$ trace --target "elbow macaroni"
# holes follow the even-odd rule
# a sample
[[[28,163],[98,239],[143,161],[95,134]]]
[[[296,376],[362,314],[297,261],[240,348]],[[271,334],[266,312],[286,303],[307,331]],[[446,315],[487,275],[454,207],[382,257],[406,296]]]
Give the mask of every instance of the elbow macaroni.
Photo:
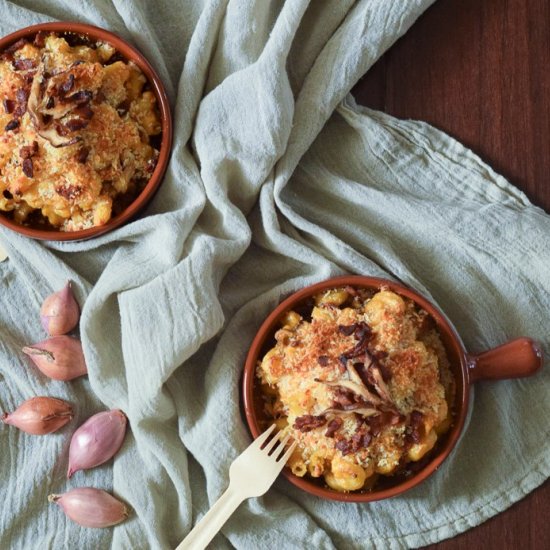
[[[146,78],[134,63],[116,59],[114,47],[104,43],[71,45],[77,37],[59,36],[52,33],[32,42],[28,41],[0,60],[0,126],[3,130],[0,139],[0,211],[7,212],[18,224],[34,224],[66,231],[75,231],[105,224],[137,196],[153,172],[159,153],[153,144],[161,131],[160,116],[155,95],[146,88]]]
[[[419,460],[430,452],[452,423],[451,403],[454,398],[454,382],[446,355],[437,331],[424,322],[426,314],[411,301],[386,289],[376,293],[347,287],[328,290],[316,296],[309,320],[294,311],[286,312],[280,320],[281,327],[275,335],[276,345],[267,352],[257,367],[267,414],[275,419],[278,428],[291,435],[299,443],[288,464],[293,474],[301,477],[322,478],[331,489],[344,492],[372,489],[379,476],[397,475],[404,471],[407,463]],[[370,377],[370,386],[365,386],[358,372]],[[352,360],[345,359],[351,353]]]
[[[344,492],[357,490],[362,488],[367,478],[367,471],[359,465],[343,457],[336,455],[331,462],[331,471],[325,475],[325,479],[328,485],[335,490]]]

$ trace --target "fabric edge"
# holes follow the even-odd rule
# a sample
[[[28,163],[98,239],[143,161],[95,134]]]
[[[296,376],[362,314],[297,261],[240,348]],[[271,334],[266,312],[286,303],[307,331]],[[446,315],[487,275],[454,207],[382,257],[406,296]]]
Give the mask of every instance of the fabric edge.
[[[545,213],[542,208],[532,203],[525,193],[505,177],[493,169],[490,164],[480,157],[476,151],[465,145],[457,138],[434,125],[419,119],[411,118],[407,119],[397,117],[380,110],[374,109],[358,103],[350,92],[340,103],[337,109],[343,109],[349,111],[358,116],[365,116],[376,119],[381,125],[396,121],[396,127],[405,128],[409,131],[414,132],[412,125],[421,125],[426,138],[432,137],[439,141],[443,137],[447,140],[452,159],[457,162],[456,148],[461,148],[470,154],[470,162],[467,168],[483,167],[492,182],[521,208],[532,208]]]

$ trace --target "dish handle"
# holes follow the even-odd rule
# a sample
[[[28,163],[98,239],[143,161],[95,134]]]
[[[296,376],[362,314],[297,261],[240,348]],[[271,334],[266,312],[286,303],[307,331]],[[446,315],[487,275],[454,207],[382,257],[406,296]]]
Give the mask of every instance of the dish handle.
[[[522,337],[511,341],[482,353],[469,356],[469,379],[471,383],[481,380],[489,380],[525,377],[535,374],[543,365],[543,350],[540,344],[530,338]]]

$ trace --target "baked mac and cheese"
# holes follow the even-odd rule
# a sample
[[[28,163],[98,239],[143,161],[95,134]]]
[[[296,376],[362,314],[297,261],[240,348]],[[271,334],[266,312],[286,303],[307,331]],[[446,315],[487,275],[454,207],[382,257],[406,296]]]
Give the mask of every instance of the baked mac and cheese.
[[[109,43],[93,42],[80,35],[48,33],[37,33],[33,40],[22,39],[0,54],[0,208],[20,224],[40,225],[65,231],[73,231],[103,225],[132,201],[150,178],[158,158],[157,136],[161,133],[160,117],[155,96],[141,70],[134,63],[125,61]]]
[[[331,289],[316,296],[309,314],[288,311],[281,321],[281,327],[275,334],[275,345],[258,364],[256,373],[261,385],[265,411],[281,430],[291,435],[299,443],[289,463],[292,472],[298,476],[322,477],[328,486],[338,491],[354,491],[371,489],[380,475],[387,476],[403,472],[407,463],[419,460],[433,448],[439,436],[449,429],[452,419],[450,404],[454,397],[454,383],[446,353],[432,318],[413,302],[385,289],[375,292],[364,289],[347,287]]]

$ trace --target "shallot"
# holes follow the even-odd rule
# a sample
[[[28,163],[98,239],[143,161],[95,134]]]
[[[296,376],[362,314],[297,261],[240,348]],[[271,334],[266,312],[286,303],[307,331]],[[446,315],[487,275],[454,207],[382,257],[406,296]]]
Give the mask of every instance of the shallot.
[[[69,478],[77,471],[92,468],[102,464],[110,459],[117,453],[121,446],[125,435],[127,419],[123,412],[119,410],[111,410],[98,413],[91,417],[75,431],[72,437],[69,450],[69,464],[67,476]]]
[[[80,315],[79,306],[73,294],[70,281],[68,281],[63,289],[48,296],[43,303],[40,311],[42,327],[52,336],[57,336],[65,334],[75,328],[78,323]]]
[[[70,404],[62,400],[49,397],[35,397],[25,401],[12,413],[6,413],[0,418],[4,423],[12,425],[27,433],[35,435],[42,435],[54,432],[69,422],[73,417],[73,411]]]
[[[85,527],[102,528],[115,525],[127,519],[129,512],[125,504],[103,490],[89,487],[73,489],[61,495],[52,494],[48,496],[48,501],[58,504],[67,516],[73,521]]]
[[[24,347],[22,351],[27,354],[38,368],[47,376],[54,379],[67,381],[83,375],[87,374],[87,369],[83,353],[81,342],[77,339],[69,336],[62,335],[53,337],[33,345]]]

